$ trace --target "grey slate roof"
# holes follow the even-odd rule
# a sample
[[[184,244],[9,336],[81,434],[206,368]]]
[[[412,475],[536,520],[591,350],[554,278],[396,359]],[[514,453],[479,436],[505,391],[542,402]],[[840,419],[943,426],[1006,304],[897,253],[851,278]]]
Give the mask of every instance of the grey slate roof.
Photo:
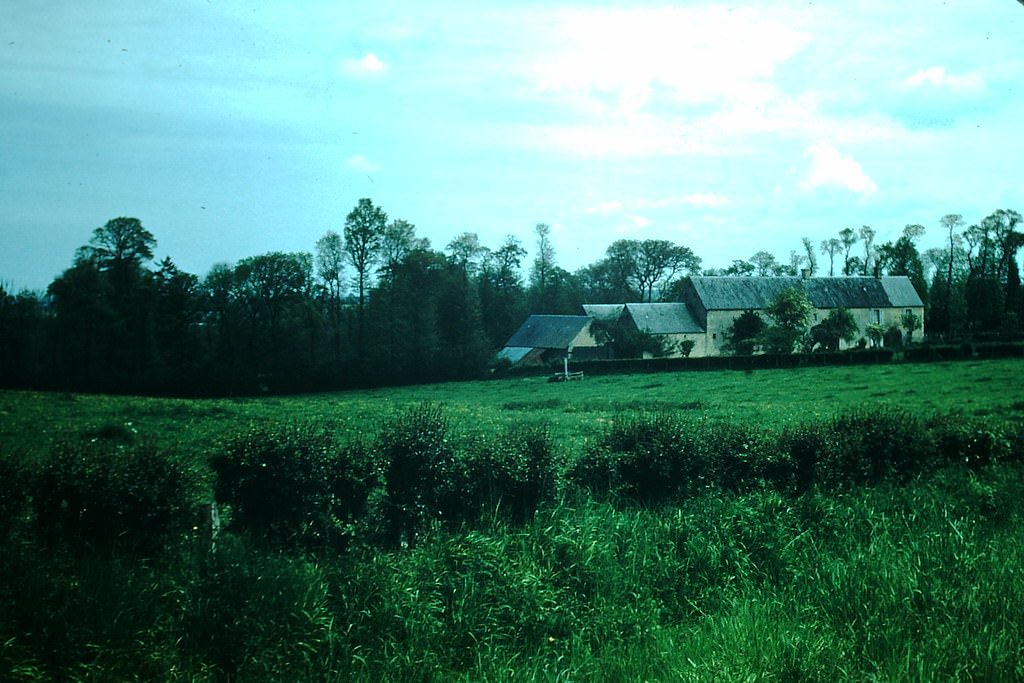
[[[637,329],[653,334],[670,334],[701,333],[705,331],[693,316],[688,306],[683,303],[631,303],[624,305],[636,325]]]
[[[613,320],[618,318],[622,313],[625,307],[623,304],[583,304],[582,308],[585,314],[593,317],[599,320]]]
[[[593,319],[589,316],[549,315],[531,315],[506,343],[505,347],[566,349],[577,335],[591,323]]]
[[[856,308],[919,307],[924,305],[905,275],[879,278],[869,277],[825,277],[804,279],[799,277],[692,277],[691,281],[696,292],[706,310],[751,310],[764,309],[780,292],[795,286],[804,288],[812,304],[818,309],[829,309],[841,307]]]

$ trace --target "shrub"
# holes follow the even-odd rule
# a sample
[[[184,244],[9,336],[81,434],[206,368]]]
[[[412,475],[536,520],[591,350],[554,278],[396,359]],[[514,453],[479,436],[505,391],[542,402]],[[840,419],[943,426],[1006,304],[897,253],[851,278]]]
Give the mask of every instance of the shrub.
[[[450,496],[445,496],[442,487],[456,476],[455,453],[451,443],[448,422],[440,409],[427,403],[400,413],[386,424],[379,433],[377,446],[383,466],[385,493],[385,513],[390,544],[398,546],[403,540],[411,546],[424,521],[441,515],[440,504],[447,498],[449,516],[453,513]]]
[[[899,409],[884,406],[857,408],[840,415],[832,421],[829,446],[821,463],[823,471],[819,479],[831,484],[844,486],[887,481],[904,482],[912,476],[930,468],[934,459],[934,445],[926,428],[917,418]]]
[[[962,463],[974,468],[1009,459],[1012,454],[1013,438],[1000,427],[975,420],[967,419],[963,415],[952,414],[941,416],[937,416],[925,423],[935,442],[937,459],[944,464]]]
[[[566,475],[570,482],[586,487],[594,494],[610,493],[634,502],[653,504],[696,492],[709,484],[709,470],[696,441],[698,430],[697,423],[683,423],[665,414],[640,414],[616,419],[612,425],[591,448],[575,462]]]
[[[550,435],[544,427],[531,425],[512,425],[502,435],[482,443],[473,457],[468,459],[469,479],[467,489],[474,488],[478,491],[478,499],[482,509],[490,510],[503,509],[514,523],[521,524],[533,516],[541,502],[552,497],[555,485],[554,457]]]
[[[695,461],[706,465],[709,478],[718,486],[726,490],[737,491],[749,490],[763,478],[769,455],[774,449],[770,448],[770,442],[766,433],[750,425],[740,425],[718,422],[706,423],[701,432],[699,442],[703,455]],[[773,476],[784,478],[784,474],[777,472]]]
[[[231,527],[284,547],[344,547],[351,538],[353,523],[365,514],[368,496],[375,482],[374,466],[369,453],[361,444],[340,445],[332,432],[322,426],[308,424],[279,427],[254,428],[223,443],[220,452],[211,459],[211,465],[217,476],[215,495],[217,501],[231,505]]]
[[[125,446],[107,441],[77,439],[57,443],[43,464],[31,490],[38,536],[44,545],[78,548],[111,548],[115,546],[144,555],[154,554],[168,542],[186,537],[196,519],[203,478],[196,466],[175,455],[160,451],[150,444]]]
[[[777,452],[779,458],[791,464],[793,477],[792,482],[796,493],[802,493],[810,490],[817,480],[820,463],[831,443],[832,433],[828,425],[812,423],[808,424],[787,425],[782,431],[777,440]]]

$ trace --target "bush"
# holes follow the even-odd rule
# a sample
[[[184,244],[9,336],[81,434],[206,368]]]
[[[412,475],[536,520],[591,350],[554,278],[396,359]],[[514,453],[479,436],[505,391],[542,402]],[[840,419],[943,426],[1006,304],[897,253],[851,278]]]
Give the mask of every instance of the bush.
[[[143,555],[153,555],[167,543],[186,538],[197,518],[203,477],[194,465],[177,456],[160,451],[150,444],[126,446],[102,440],[78,440],[64,441],[56,444],[43,464],[32,488],[37,533],[43,545],[55,547],[110,549],[116,547]]]
[[[443,503],[449,516],[454,514],[452,495],[456,493],[450,483],[457,475],[454,450],[450,441],[449,425],[440,408],[425,404],[400,413],[380,430],[377,446],[383,466],[385,493],[385,513],[390,544],[399,545],[403,540],[409,545],[413,545],[417,534],[426,520],[441,516]],[[447,483],[449,496],[443,490]]]
[[[911,477],[934,466],[934,444],[925,426],[915,417],[899,409],[884,406],[856,408],[835,418],[830,426],[831,436],[820,465],[819,481],[834,485],[844,486],[879,483],[884,481],[905,482]]]
[[[644,504],[654,504],[692,493],[704,488],[709,482],[710,471],[695,440],[698,428],[695,424],[684,424],[672,417],[662,414],[641,414],[633,416],[624,416],[616,420],[597,442],[572,465],[566,475],[568,481],[588,489],[598,495],[606,493]]]
[[[543,501],[552,499],[555,487],[555,470],[553,449],[549,434],[545,428],[531,425],[511,425],[504,434],[477,445],[476,453],[464,455],[468,480],[463,488],[465,493],[475,490],[479,506],[476,512],[503,510],[513,523],[520,524],[529,520]]]
[[[1010,459],[1012,452],[1012,436],[999,427],[966,418],[958,413],[934,417],[926,423],[933,437],[937,451],[937,458],[943,464],[964,464],[973,468]]]
[[[293,548],[344,547],[351,538],[354,523],[364,515],[369,494],[375,482],[375,469],[369,453],[361,444],[340,445],[332,432],[322,426],[308,424],[283,427],[256,428],[223,442],[220,452],[210,460],[217,477],[215,495],[217,501],[231,506],[231,527],[280,546]]]

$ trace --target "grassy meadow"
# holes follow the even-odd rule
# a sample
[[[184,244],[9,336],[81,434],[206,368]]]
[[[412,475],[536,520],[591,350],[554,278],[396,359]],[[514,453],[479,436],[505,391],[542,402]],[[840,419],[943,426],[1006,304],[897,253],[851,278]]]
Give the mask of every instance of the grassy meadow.
[[[0,680],[339,681],[1011,681],[1024,679],[1024,541],[1024,360],[606,376],[557,385],[537,377],[300,396],[203,400],[0,392],[0,520],[7,530],[0,552]],[[220,504],[224,529],[212,540],[200,513],[213,498]]]
[[[46,446],[52,437],[118,426],[188,452],[203,453],[213,439],[249,424],[312,420],[335,420],[355,435],[371,434],[396,411],[427,401],[443,406],[461,433],[488,432],[509,423],[527,422],[547,424],[560,442],[576,448],[624,412],[680,412],[733,422],[755,422],[766,426],[820,420],[859,405],[894,405],[920,416],[951,412],[1003,421],[1024,420],[1024,362],[1015,360],[845,367],[815,367],[781,370],[688,372],[601,376],[570,383],[548,383],[544,376],[476,382],[462,382],[295,396],[196,400],[0,391],[0,444],[31,449]]]

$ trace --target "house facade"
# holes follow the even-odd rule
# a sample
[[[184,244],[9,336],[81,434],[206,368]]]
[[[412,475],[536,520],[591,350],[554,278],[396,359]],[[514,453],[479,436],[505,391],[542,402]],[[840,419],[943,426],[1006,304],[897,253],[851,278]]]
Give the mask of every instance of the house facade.
[[[921,320],[922,328],[918,333],[923,333],[924,319],[924,305],[909,279],[904,276],[882,277],[690,277],[682,285],[682,297],[704,334],[704,344],[699,351],[696,346],[692,355],[721,355],[728,338],[727,333],[736,319],[746,311],[760,312],[785,290],[794,287],[803,288],[814,308],[811,326],[821,322],[834,310],[844,307],[851,312],[858,329],[857,339],[869,337],[869,326],[876,325],[884,330],[893,327],[900,328],[903,315],[909,311]],[[852,345],[844,342],[843,348]]]

